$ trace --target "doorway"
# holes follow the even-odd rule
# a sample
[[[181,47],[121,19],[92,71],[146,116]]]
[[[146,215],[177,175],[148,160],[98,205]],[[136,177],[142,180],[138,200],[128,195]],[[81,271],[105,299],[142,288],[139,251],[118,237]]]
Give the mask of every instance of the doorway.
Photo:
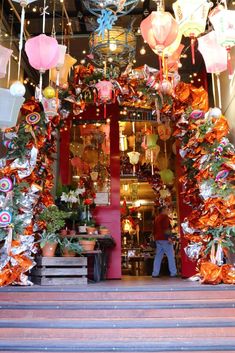
[[[122,275],[135,277],[144,276],[151,276],[152,272],[155,250],[152,246],[154,237],[153,233],[154,219],[159,207],[164,205],[168,207],[170,220],[173,231],[176,236],[174,244],[178,273],[180,273],[180,248],[177,205],[177,195],[174,176],[175,168],[175,141],[171,134],[171,126],[167,122],[168,136],[160,135],[160,125],[164,130],[164,124],[160,124],[155,121],[134,121],[123,121],[119,122],[119,142],[121,167],[120,168],[120,197],[121,219],[121,241]],[[161,270],[161,275],[168,275],[167,258],[164,257]]]

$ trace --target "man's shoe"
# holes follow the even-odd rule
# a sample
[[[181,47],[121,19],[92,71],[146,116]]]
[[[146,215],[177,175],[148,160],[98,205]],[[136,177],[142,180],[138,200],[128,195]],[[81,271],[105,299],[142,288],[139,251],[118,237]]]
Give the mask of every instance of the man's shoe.
[[[177,274],[175,275],[170,275],[171,278],[175,278],[179,276]]]
[[[154,276],[156,275],[152,275],[152,278],[159,278],[161,276],[158,275]]]

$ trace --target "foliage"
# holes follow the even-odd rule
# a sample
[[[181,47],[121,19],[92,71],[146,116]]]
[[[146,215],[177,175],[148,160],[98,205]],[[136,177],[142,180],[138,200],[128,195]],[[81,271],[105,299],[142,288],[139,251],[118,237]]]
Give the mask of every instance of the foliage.
[[[66,250],[74,252],[80,255],[83,250],[82,246],[79,243],[76,239],[73,239],[63,238],[59,243],[61,250],[66,249]]]
[[[39,220],[45,222],[45,228],[46,232],[50,234],[54,234],[65,226],[65,220],[67,217],[67,213],[58,209],[58,207],[54,205],[53,205],[44,209],[42,213],[39,216]]]
[[[58,243],[60,239],[58,234],[54,233],[48,233],[44,230],[41,235],[40,242],[40,247],[42,248],[48,243]]]

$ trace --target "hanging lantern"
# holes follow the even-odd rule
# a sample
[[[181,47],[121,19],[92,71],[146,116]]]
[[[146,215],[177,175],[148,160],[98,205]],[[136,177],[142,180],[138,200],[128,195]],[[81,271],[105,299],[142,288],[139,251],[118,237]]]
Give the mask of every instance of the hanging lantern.
[[[130,162],[133,166],[137,164],[138,164],[140,155],[140,153],[135,151],[130,151],[132,152],[128,152],[127,154],[129,158]]]
[[[148,44],[153,51],[158,54],[162,54],[163,50],[170,45],[176,40],[178,33],[178,24],[173,17],[169,12],[159,11],[153,11],[149,16],[142,21],[140,25],[141,33],[143,38]]]
[[[198,41],[199,44],[198,49],[201,53],[203,57],[205,64],[207,72],[212,74],[212,81],[214,101],[215,105],[217,105],[216,102],[215,86],[214,79],[214,74],[216,75],[217,81],[217,86],[219,101],[218,105],[221,109],[222,104],[221,97],[221,90],[219,74],[227,69],[227,52],[225,48],[218,44],[217,40],[216,31],[212,31],[207,34],[199,38]]]
[[[6,74],[6,70],[8,62],[13,51],[0,45],[0,78],[4,78]]]
[[[163,183],[168,185],[173,184],[174,180],[174,173],[169,169],[165,169],[159,172],[159,173],[161,177]]]
[[[85,6],[88,10],[90,12],[94,15],[99,17],[103,9],[104,10],[109,10],[113,12],[117,17],[126,15],[127,14],[134,9],[134,7],[138,4],[138,0],[101,0],[103,1],[97,0],[83,0],[83,2]]]
[[[191,37],[191,41],[192,63],[195,64],[195,38],[196,38],[205,31],[206,23],[209,10],[211,5],[207,0],[178,0],[172,4],[176,19],[179,24],[181,33],[182,32],[185,37]]]
[[[136,43],[136,37],[134,33],[128,29],[123,28],[118,26],[113,26],[111,30],[105,30],[104,36],[98,35],[95,31],[91,34],[89,42],[90,52],[90,56],[93,62],[97,65],[103,67],[104,62],[121,67],[126,66],[128,63],[133,61],[135,57]]]
[[[230,54],[231,49],[235,44],[235,11],[233,10],[223,9],[219,9],[219,10],[212,13],[209,17],[212,24],[216,33],[217,43],[226,48],[227,52],[227,58],[229,73],[229,75],[233,75],[232,74],[231,55]]]
[[[171,127],[168,125],[160,124],[158,127],[158,132],[159,136],[162,141],[166,141],[170,138],[171,134]]]
[[[56,67],[51,69],[50,72],[50,79],[57,84],[57,86],[61,85],[61,86],[67,83],[68,79],[69,72],[72,67],[78,61],[69,54],[65,54],[64,61],[62,65],[60,66],[58,66],[58,62]]]
[[[104,104],[104,118],[106,118],[106,104],[111,103],[115,101],[114,87],[112,83],[110,81],[104,80],[103,81],[99,81],[95,86],[98,92],[98,95],[97,100],[99,104]]]
[[[119,147],[120,151],[124,152],[125,151],[128,149],[127,138],[127,137],[128,136],[124,135],[121,134],[119,138]]]
[[[42,98],[42,74],[47,70],[55,67],[58,61],[59,55],[59,46],[57,41],[55,38],[47,36],[45,34],[41,34],[28,40],[25,45],[25,50],[30,64],[34,69],[39,70],[40,74],[40,85],[39,83],[40,89],[40,101]]]
[[[8,128],[12,127],[16,125],[20,109],[25,99],[21,96],[13,95],[9,89],[6,89],[0,88],[0,108],[1,106],[0,113],[0,128]]]

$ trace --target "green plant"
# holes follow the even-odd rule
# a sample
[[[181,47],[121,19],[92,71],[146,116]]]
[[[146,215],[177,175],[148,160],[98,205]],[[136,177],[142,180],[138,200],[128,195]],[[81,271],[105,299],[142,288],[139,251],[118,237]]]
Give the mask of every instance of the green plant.
[[[66,212],[59,210],[57,206],[53,205],[46,208],[43,211],[40,215],[39,218],[40,221],[44,221],[45,225],[45,231],[50,234],[54,234],[65,226],[65,218],[67,218],[68,217]]]
[[[59,242],[60,239],[58,234],[54,233],[48,233],[44,230],[42,234],[41,233],[40,246],[42,248],[48,243],[55,243]]]
[[[68,251],[71,251],[76,253],[79,254],[81,253],[83,249],[82,247],[77,240],[65,238],[62,240],[60,240],[59,244],[62,251],[65,249]]]

